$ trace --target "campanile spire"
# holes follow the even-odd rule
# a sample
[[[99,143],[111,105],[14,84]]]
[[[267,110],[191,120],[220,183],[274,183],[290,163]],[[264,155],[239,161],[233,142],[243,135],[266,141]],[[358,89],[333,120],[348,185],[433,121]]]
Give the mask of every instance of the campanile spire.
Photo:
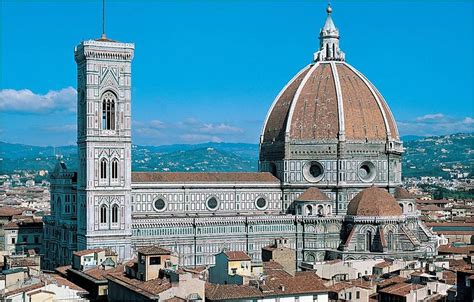
[[[324,25],[319,34],[320,44],[319,50],[314,54],[314,61],[345,61],[345,55],[339,47],[339,31],[336,27],[332,19],[332,8],[329,3],[326,10],[327,14],[327,17]]]

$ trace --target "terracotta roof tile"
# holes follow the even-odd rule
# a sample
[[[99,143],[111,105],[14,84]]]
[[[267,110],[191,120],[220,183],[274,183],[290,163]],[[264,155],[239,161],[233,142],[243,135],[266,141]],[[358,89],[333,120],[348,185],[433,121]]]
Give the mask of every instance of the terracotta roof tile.
[[[224,253],[230,262],[231,261],[251,261],[251,259],[245,252],[241,251],[225,251]]]
[[[402,215],[402,211],[400,207],[393,196],[389,194],[387,190],[380,188],[375,187],[371,187],[361,191],[352,199],[348,205],[347,211],[347,215],[360,216],[398,216]]]
[[[281,269],[264,270],[266,276],[264,285],[261,283],[259,288],[253,285],[233,285],[227,284],[225,285],[206,283],[206,300],[214,301],[221,300],[244,299],[253,299],[265,297],[270,297],[285,294],[291,295],[296,294],[314,293],[327,292],[328,290],[324,285],[322,280],[313,272],[297,272],[294,277]]]
[[[93,253],[97,253],[105,251],[105,249],[100,248],[96,248],[94,249],[88,249],[74,252],[73,255],[80,256],[82,256]]]
[[[330,201],[330,198],[319,189],[314,187],[310,187],[295,199],[298,201]]]
[[[210,183],[273,183],[277,184],[280,181],[270,173],[264,172],[132,172],[132,182],[135,183]]]
[[[395,189],[394,196],[396,200],[411,199],[415,199],[415,197],[410,194],[407,190],[402,187],[396,187]]]
[[[411,291],[419,289],[425,287],[425,285],[410,283],[398,283],[379,290],[379,293],[383,293],[403,297],[409,294]]]
[[[279,96],[275,101],[271,111],[269,114],[268,119],[265,125],[263,138],[264,142],[284,141],[286,127],[288,116],[292,102],[296,92],[302,81],[310,69],[311,65],[304,68],[297,76],[288,83],[286,89],[283,89]]]
[[[137,248],[137,252],[145,255],[170,255],[171,253],[171,251],[167,249],[157,246],[146,246],[142,247]]]

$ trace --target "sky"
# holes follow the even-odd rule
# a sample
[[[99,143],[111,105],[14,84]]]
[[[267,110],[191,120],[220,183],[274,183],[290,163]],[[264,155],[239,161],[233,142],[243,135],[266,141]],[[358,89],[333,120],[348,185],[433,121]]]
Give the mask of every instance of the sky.
[[[158,145],[179,143],[226,142],[257,143],[266,114],[277,94],[298,71],[309,63],[318,47],[318,35],[326,17],[326,1],[110,1],[106,2],[106,33],[109,38],[123,42],[135,42],[135,55],[132,65],[132,92],[133,144]],[[333,19],[341,34],[341,48],[346,54],[346,61],[367,76],[385,97],[396,119],[401,135],[436,135],[474,131],[474,93],[473,30],[474,1],[332,1]],[[76,68],[73,53],[74,47],[83,40],[100,38],[102,28],[102,1],[21,1],[1,0],[0,20],[0,141],[37,145],[63,145],[76,143]]]

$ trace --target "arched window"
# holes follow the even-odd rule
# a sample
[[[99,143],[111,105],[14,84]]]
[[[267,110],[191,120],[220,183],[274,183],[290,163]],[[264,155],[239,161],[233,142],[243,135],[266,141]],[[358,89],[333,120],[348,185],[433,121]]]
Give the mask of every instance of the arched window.
[[[401,206],[402,213],[405,213],[405,211],[403,203],[399,203],[400,208]]]
[[[410,213],[413,212],[413,205],[414,204],[410,203],[408,205],[408,210]]]
[[[107,207],[106,205],[102,205],[100,208],[100,223],[103,224],[107,223]]]
[[[323,211],[323,207],[322,205],[318,205],[317,210],[318,216],[323,216],[324,212]]]
[[[371,251],[372,249],[372,231],[370,230],[368,230],[366,234],[366,251]]]
[[[112,208],[112,223],[118,223],[119,206],[115,204]]]
[[[106,92],[105,92],[102,98],[102,129],[107,130],[115,130],[115,110],[116,96],[112,92],[108,91]]]
[[[387,246],[388,250],[393,250],[394,246],[394,242],[393,242],[394,240],[393,231],[389,231],[387,235]]]
[[[106,179],[107,177],[107,161],[105,158],[100,161],[100,178],[102,179]]]
[[[118,160],[116,159],[115,158],[112,162],[112,171],[111,173],[112,179],[117,180],[118,178]]]
[[[306,215],[312,215],[312,206],[311,205],[307,205],[306,208]]]

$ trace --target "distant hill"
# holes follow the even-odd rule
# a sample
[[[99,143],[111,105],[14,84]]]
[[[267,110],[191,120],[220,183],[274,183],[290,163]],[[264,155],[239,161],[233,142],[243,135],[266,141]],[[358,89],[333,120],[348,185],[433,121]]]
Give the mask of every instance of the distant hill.
[[[133,163],[131,168],[135,171],[258,171],[258,144],[230,143],[205,143],[195,145],[183,144],[156,146],[149,146],[133,145],[132,150]],[[405,150],[403,165],[403,177],[424,176],[441,176],[449,178],[460,173],[473,173],[474,159],[474,134],[455,134],[446,136],[428,137],[403,137]],[[76,146],[48,147],[41,147],[0,142],[0,174],[11,173],[16,170],[51,170],[56,163],[55,154],[61,154],[64,160],[71,169],[77,169],[77,154]]]

